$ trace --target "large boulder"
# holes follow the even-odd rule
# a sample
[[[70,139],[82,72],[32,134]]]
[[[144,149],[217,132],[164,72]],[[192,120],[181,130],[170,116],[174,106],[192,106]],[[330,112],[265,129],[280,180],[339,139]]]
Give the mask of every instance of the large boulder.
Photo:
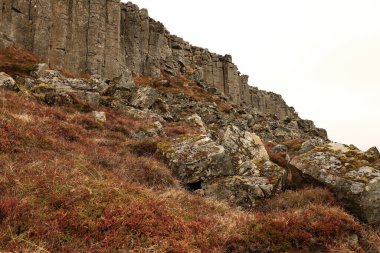
[[[316,182],[324,185],[331,189],[352,213],[366,222],[376,224],[380,224],[380,156],[374,148],[366,152],[363,152],[354,147],[335,143],[328,144],[319,146],[304,154],[297,156],[291,160],[290,164],[303,173],[305,177],[309,177]]]
[[[229,202],[231,205],[246,208],[250,208],[254,206],[261,200],[271,196],[284,189],[287,174],[285,170],[277,165],[269,161],[269,157],[259,137],[254,134],[244,131],[235,126],[230,126],[225,129],[224,134],[214,141],[205,135],[187,135],[163,142],[158,145],[158,150],[167,161],[179,179],[191,189],[202,195]],[[223,144],[218,146],[217,142]]]
[[[166,160],[176,175],[183,183],[188,184],[205,181],[217,177],[233,175],[233,167],[224,147],[216,143],[206,135],[187,135],[165,141],[158,144],[158,151]]]
[[[132,72],[128,69],[124,69],[122,74],[118,77],[113,80],[112,82],[114,85],[116,89],[123,90],[129,90],[135,88],[135,84],[133,79]]]
[[[237,175],[214,180],[204,187],[204,195],[212,197],[221,200],[227,200],[230,204],[248,209],[255,206],[262,199],[270,197],[284,189],[286,178],[286,171],[279,166],[269,161],[265,161],[258,165],[254,164],[253,168],[241,175]]]
[[[242,164],[248,160],[253,160],[251,159],[260,160],[269,160],[269,157],[261,140],[256,134],[245,131],[233,125],[229,125],[225,130],[222,139],[222,144],[226,149],[232,158],[234,166],[237,168]]]

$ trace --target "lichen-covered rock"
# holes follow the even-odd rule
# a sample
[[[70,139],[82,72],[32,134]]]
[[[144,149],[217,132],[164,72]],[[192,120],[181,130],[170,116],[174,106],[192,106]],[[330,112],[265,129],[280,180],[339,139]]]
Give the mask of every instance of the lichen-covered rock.
[[[97,92],[83,91],[79,90],[75,90],[69,93],[79,98],[83,101],[84,101],[88,104],[94,106],[98,106],[100,103],[100,94]]]
[[[131,71],[128,69],[124,69],[122,74],[118,77],[113,80],[113,82],[115,86],[116,89],[123,90],[129,90],[134,88],[135,86]]]
[[[214,141],[205,135],[188,135],[160,143],[158,146],[159,152],[164,156],[175,173],[184,184],[191,184],[190,188],[197,184],[194,190],[203,195],[222,200],[226,200],[233,205],[248,208],[255,206],[258,200],[269,197],[284,189],[286,178],[286,171],[282,168],[270,161],[263,144],[259,138],[253,134],[242,130],[235,126],[228,126],[220,142],[224,145],[219,145]]]
[[[253,160],[251,159],[260,160],[269,160],[269,157],[261,140],[258,136],[253,133],[247,132],[249,131],[244,131],[235,126],[231,125],[226,128],[223,137],[222,144],[226,149],[232,158],[233,163],[235,167],[239,167],[243,163],[248,160]]]
[[[158,152],[165,158],[177,177],[185,184],[193,183],[211,179],[217,177],[233,175],[232,165],[224,147],[216,143],[207,136],[203,135],[187,135],[165,141],[158,144]]]
[[[39,63],[41,64],[37,64],[36,70],[31,73],[34,76],[38,78],[40,78],[44,76],[49,69],[48,64],[44,63]]]
[[[142,109],[142,110],[129,106],[125,103],[122,102],[124,101],[117,100],[115,101],[113,101],[112,106],[119,109],[124,111],[129,114],[134,118],[139,119],[153,119],[160,122],[165,122],[165,120],[162,116],[151,111],[147,109]]]
[[[290,164],[306,175],[331,189],[343,202],[349,210],[363,220],[369,223],[380,224],[380,156],[374,152],[362,152],[354,147],[335,143],[329,143],[331,144],[319,146],[306,153],[293,158]]]
[[[204,187],[204,195],[212,197],[221,200],[225,200],[233,205],[245,208],[250,208],[255,206],[257,202],[265,198],[270,197],[284,189],[284,185],[286,180],[286,171],[277,165],[269,161],[263,163],[258,165],[254,165],[250,170],[246,171],[243,175],[239,175],[217,179],[213,181]]]
[[[325,141],[323,139],[319,138],[312,138],[314,139],[307,140],[301,144],[301,146],[298,152],[300,153],[304,153],[309,151],[313,149],[315,147],[324,143]]]
[[[0,72],[0,88],[4,88],[12,90],[17,90],[16,82],[15,81],[12,77],[7,74],[3,72]]]
[[[380,153],[376,146],[369,148],[365,153],[371,156],[376,156],[374,157],[379,156],[380,156]]]
[[[101,123],[105,123],[106,121],[106,116],[105,112],[96,111],[92,111],[92,115],[95,120],[96,121]]]
[[[151,108],[154,103],[155,103],[159,96],[159,93],[154,89],[150,87],[142,87],[137,90],[137,91],[132,98],[130,105],[137,108],[142,109],[146,109]]]
[[[274,154],[277,154],[281,152],[286,152],[288,149],[288,147],[284,145],[280,144],[278,144],[270,151]]]
[[[107,90],[109,87],[108,80],[107,80],[103,78],[99,75],[92,75],[90,79],[90,82],[96,91],[97,91],[101,94],[104,94]]]
[[[201,117],[197,114],[194,114],[186,118],[186,121],[192,126],[198,128],[200,132],[205,133],[206,133],[206,128],[204,123]]]

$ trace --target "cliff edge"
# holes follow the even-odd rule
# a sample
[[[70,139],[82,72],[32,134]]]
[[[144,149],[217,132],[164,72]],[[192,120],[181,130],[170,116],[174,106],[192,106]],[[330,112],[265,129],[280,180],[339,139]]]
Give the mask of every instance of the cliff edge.
[[[82,73],[99,74],[107,78],[113,78],[119,76],[126,67],[136,74],[157,77],[163,74],[174,75],[185,75],[194,80],[216,88],[228,96],[235,104],[253,108],[256,112],[274,115],[282,120],[287,118],[300,119],[293,107],[289,107],[279,94],[263,91],[248,85],[248,76],[240,74],[230,55],[220,55],[210,52],[206,49],[193,46],[179,37],[169,33],[163,24],[150,18],[146,9],[139,9],[137,5],[130,3],[121,3],[117,0],[65,1],[41,0],[35,3],[25,0],[0,0],[0,49],[10,46],[16,46],[30,51],[39,56],[53,68],[58,69],[64,69],[74,73]],[[328,138],[325,133],[323,138]]]

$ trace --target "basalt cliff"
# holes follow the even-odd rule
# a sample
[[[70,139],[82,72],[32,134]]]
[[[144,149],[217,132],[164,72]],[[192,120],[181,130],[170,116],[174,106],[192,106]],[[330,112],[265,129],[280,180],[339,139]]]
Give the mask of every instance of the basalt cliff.
[[[292,107],[288,106],[280,95],[248,85],[248,76],[241,74],[229,55],[220,55],[192,45],[167,31],[163,25],[149,17],[148,11],[133,4],[112,0],[0,0],[0,251],[31,252],[315,252],[380,252],[380,153],[375,147],[363,152],[354,146],[330,142],[325,130],[316,127],[312,121],[301,119]]]
[[[99,74],[108,78],[118,77],[126,67],[134,73],[156,77],[164,73],[172,75],[187,74],[195,80],[216,88],[230,97],[235,104],[243,104],[255,108],[259,111],[276,115],[281,119],[288,117],[297,117],[293,108],[287,106],[280,95],[259,90],[248,85],[248,76],[240,74],[237,67],[232,61],[232,57],[228,55],[223,56],[210,52],[206,49],[193,46],[179,37],[170,34],[162,24],[149,17],[147,10],[139,8],[131,3],[124,4],[114,0],[95,0],[61,1],[41,0],[37,1],[21,0],[2,0],[0,4],[2,8],[0,14],[0,49],[12,45],[34,52],[53,68],[66,69],[72,72],[81,73]]]

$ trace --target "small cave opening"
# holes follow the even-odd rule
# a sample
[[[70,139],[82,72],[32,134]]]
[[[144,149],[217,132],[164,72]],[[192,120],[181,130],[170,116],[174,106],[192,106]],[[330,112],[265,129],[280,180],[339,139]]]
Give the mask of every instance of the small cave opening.
[[[196,191],[197,190],[202,189],[202,181],[199,181],[195,182],[186,184],[187,191],[188,190],[192,192]]]

